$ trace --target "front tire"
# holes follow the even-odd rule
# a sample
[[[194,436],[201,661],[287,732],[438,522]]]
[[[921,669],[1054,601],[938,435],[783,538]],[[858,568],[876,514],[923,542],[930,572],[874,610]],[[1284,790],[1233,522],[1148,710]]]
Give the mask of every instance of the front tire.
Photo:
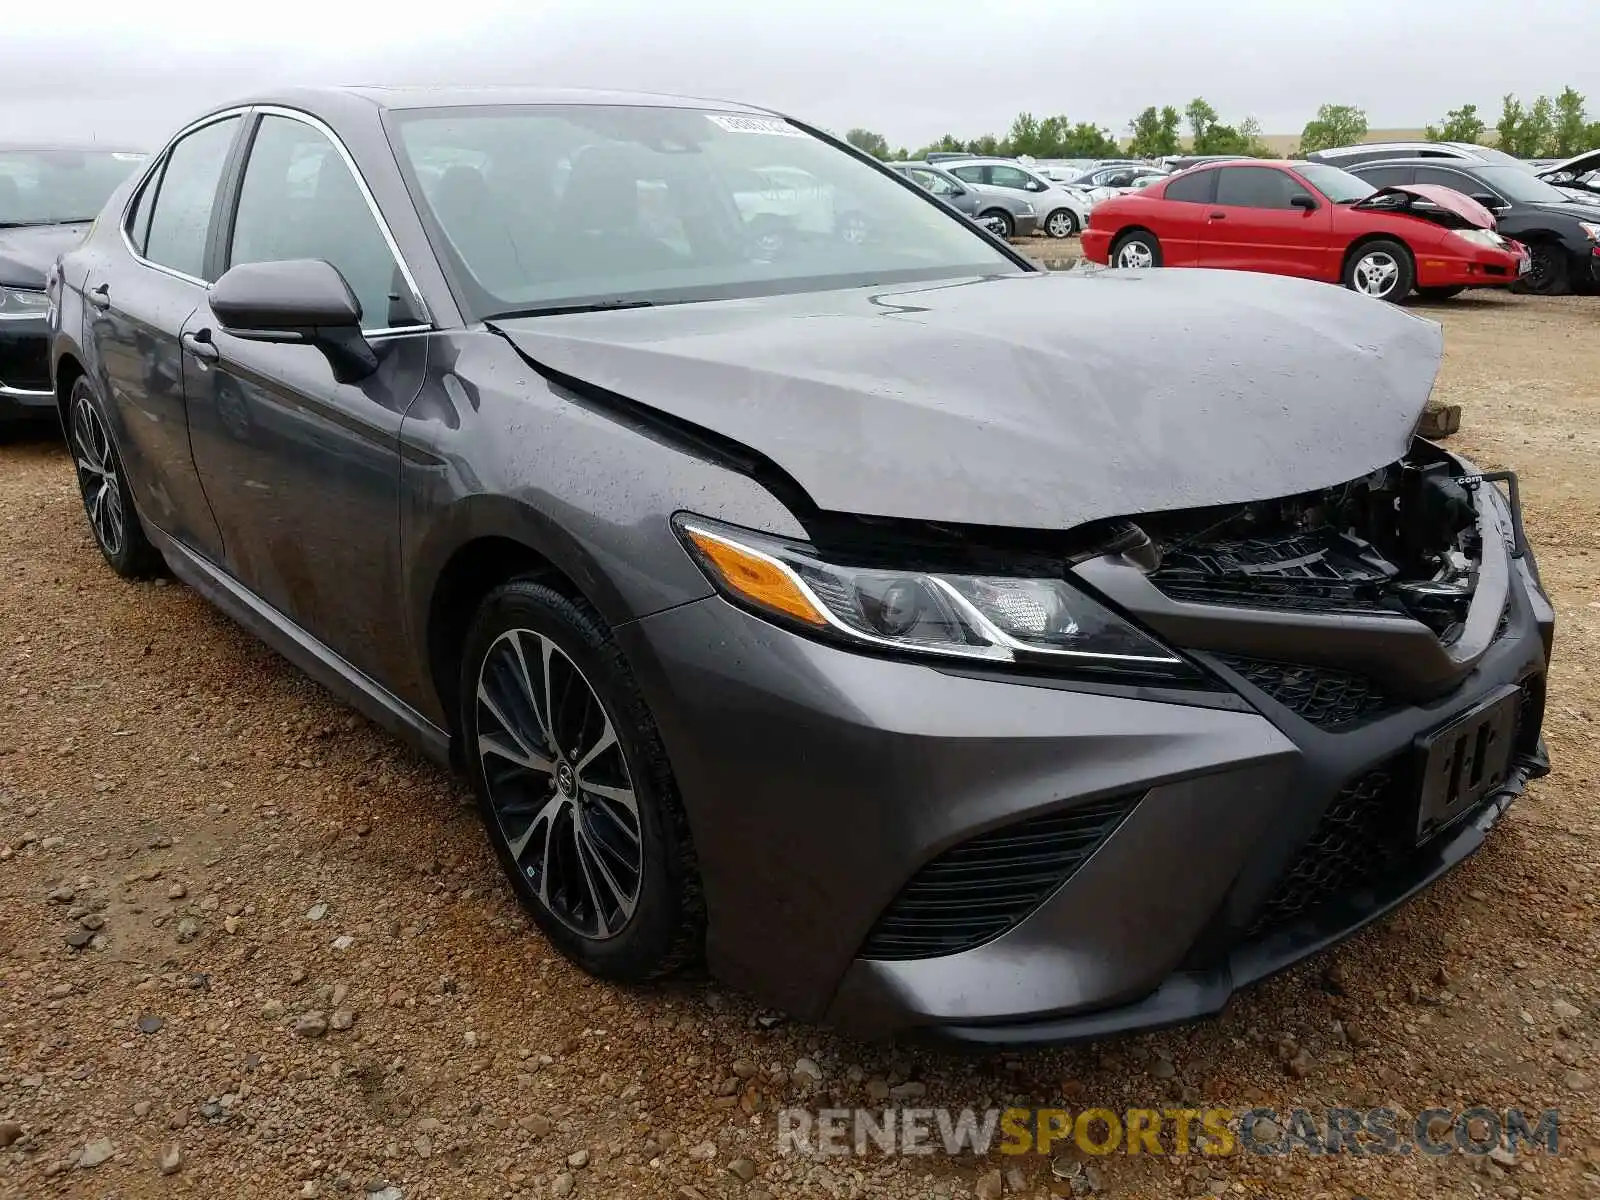
[[[1014,222],[1009,213],[999,209],[990,209],[980,214],[980,221],[988,224],[999,237],[1009,240],[1014,236],[1015,227]]]
[[[686,820],[662,745],[641,693],[608,628],[592,609],[536,582],[516,581],[496,589],[482,603],[467,636],[460,683],[462,751],[490,840],[520,902],[554,946],[595,977],[639,983],[667,974],[700,953],[703,924],[700,884]]]
[[[164,564],[159,552],[149,542],[137,512],[121,459],[110,433],[111,426],[87,377],[78,377],[69,396],[68,417],[69,449],[73,457],[80,493],[92,534],[105,560],[118,575],[128,579],[147,579],[162,573]]]
[[[1529,247],[1531,261],[1529,271],[1522,281],[1524,289],[1533,294],[1547,296],[1566,295],[1571,289],[1571,275],[1567,252],[1561,245],[1552,243],[1535,243]]]
[[[1121,236],[1113,246],[1109,256],[1111,266],[1120,269],[1144,269],[1161,267],[1163,262],[1161,246],[1155,235],[1147,231],[1137,230]]]
[[[1404,300],[1411,292],[1415,282],[1415,270],[1411,254],[1403,244],[1393,240],[1381,239],[1360,246],[1348,256],[1344,273],[1344,283],[1347,288],[1378,299],[1393,302]]]
[[[1052,211],[1046,218],[1044,228],[1048,236],[1055,239],[1062,239],[1073,236],[1079,232],[1078,220],[1075,213],[1066,207]]]

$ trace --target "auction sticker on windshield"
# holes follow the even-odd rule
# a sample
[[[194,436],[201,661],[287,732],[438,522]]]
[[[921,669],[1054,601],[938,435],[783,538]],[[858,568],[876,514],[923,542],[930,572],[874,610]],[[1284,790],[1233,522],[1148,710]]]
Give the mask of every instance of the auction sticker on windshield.
[[[777,136],[802,137],[807,136],[783,120],[724,114],[706,114],[708,120],[730,133],[757,134]]]

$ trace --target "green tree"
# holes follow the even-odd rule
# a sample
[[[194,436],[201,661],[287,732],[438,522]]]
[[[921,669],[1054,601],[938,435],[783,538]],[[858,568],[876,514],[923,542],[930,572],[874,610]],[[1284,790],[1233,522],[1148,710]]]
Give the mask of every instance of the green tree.
[[[1058,114],[1046,118],[1039,122],[1037,141],[1038,149],[1034,152],[1036,157],[1047,158],[1057,158],[1066,156],[1064,148],[1070,127],[1067,116]]]
[[[1507,153],[1515,154],[1525,113],[1519,100],[1511,93],[1503,95],[1502,113],[1496,126],[1498,147]]]
[[[1528,111],[1519,131],[1518,148],[1515,152],[1521,157],[1529,158],[1545,156],[1553,152],[1556,136],[1556,123],[1554,106],[1548,96],[1540,95]]]
[[[1203,98],[1196,97],[1186,106],[1185,113],[1191,132],[1191,144],[1195,153],[1210,153],[1205,147],[1209,144],[1213,131],[1219,122],[1219,117],[1215,109]]]
[[[1300,141],[1300,149],[1302,153],[1358,143],[1367,134],[1368,126],[1366,114],[1362,109],[1348,105],[1322,104],[1315,117],[1304,126]]]
[[[1087,122],[1076,123],[1065,135],[1059,157],[1076,158],[1101,158],[1120,154],[1120,146],[1107,130]]]
[[[1568,85],[1555,99],[1554,153],[1559,157],[1566,158],[1581,153],[1588,148],[1585,144],[1587,130],[1585,97]]]
[[[890,148],[886,140],[882,135],[863,128],[851,128],[845,136],[845,140],[853,146],[881,160],[889,158]]]
[[[1481,139],[1486,127],[1478,112],[1476,104],[1466,104],[1457,109],[1449,110],[1439,126],[1428,125],[1425,132],[1428,140],[1441,141],[1475,143]]]
[[[1177,153],[1180,147],[1179,132],[1182,115],[1173,106],[1166,106],[1158,110],[1154,105],[1144,110],[1128,124],[1132,136],[1128,152],[1135,157],[1152,158]]]
[[[1039,121],[1027,111],[1017,114],[1003,143],[1006,152],[1013,155],[1038,155],[1039,129]]]

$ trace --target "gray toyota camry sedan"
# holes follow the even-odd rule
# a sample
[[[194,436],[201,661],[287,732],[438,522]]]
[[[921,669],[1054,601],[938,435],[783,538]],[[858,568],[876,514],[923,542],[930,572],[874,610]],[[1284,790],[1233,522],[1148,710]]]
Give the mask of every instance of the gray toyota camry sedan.
[[[912,1032],[984,1044],[1058,1041],[1205,1015],[1242,987],[1390,911],[1476,850],[1526,781],[1548,769],[1539,729],[1554,617],[1523,534],[1514,476],[1489,474],[1413,434],[1442,355],[1437,325],[1341,289],[1292,279],[1190,270],[1050,274],[867,157],[799,121],[728,103],[617,94],[344,89],[284,92],[213,111],[184,128],[121,190],[49,278],[53,383],[90,526],[111,569],[130,578],[168,568],[363,712],[471,776],[488,835],[516,894],[554,945],[596,976],[644,981],[695,958],[769,1005],[859,1034]],[[751,174],[808,180],[794,203],[754,205],[739,190]]]

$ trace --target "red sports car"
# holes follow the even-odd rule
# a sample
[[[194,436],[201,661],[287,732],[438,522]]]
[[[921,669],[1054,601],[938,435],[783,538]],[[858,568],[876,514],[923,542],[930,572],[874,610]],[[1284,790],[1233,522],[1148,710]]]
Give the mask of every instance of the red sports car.
[[[1083,253],[1092,261],[1124,268],[1179,266],[1263,271],[1337,283],[1378,298],[1400,301],[1415,291],[1424,299],[1445,299],[1468,287],[1510,285],[1529,269],[1526,248],[1496,233],[1493,213],[1469,197],[1441,186],[1417,185],[1378,188],[1338,168],[1311,162],[1280,163],[1251,160],[1200,165],[1133,193],[1097,204],[1082,238]]]

